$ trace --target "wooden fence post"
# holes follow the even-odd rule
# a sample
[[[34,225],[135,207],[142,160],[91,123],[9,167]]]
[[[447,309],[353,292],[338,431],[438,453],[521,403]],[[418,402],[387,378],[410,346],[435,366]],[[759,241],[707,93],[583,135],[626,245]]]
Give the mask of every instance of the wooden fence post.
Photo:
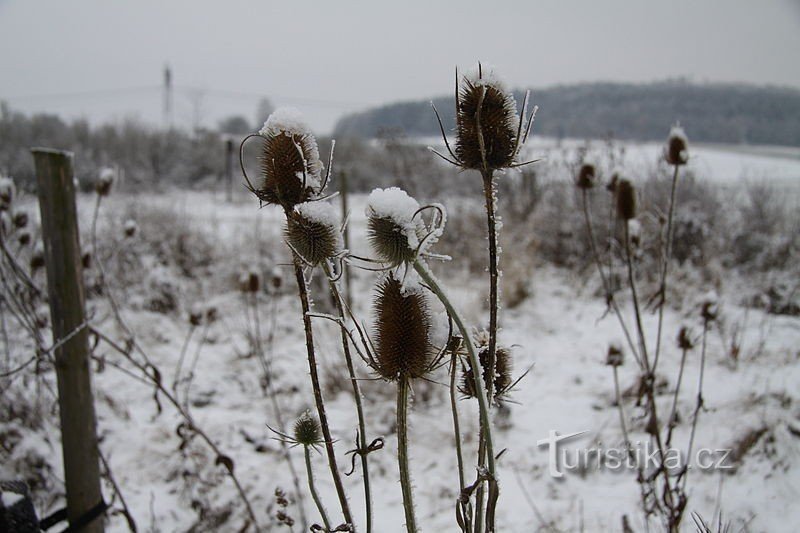
[[[54,344],[68,338],[55,351],[55,365],[57,380],[68,519],[72,526],[102,504],[99,465],[99,456],[89,360],[88,326],[85,321],[85,301],[73,173],[71,153],[34,147],[32,151],[34,157],[45,254],[51,320]],[[101,533],[105,530],[102,515],[80,530],[89,533]]]

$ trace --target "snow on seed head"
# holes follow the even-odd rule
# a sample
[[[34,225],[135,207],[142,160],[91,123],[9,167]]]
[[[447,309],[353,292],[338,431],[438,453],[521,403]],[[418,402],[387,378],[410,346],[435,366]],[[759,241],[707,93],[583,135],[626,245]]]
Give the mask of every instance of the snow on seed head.
[[[280,108],[271,114],[259,132],[263,140],[260,158],[261,181],[254,185],[254,192],[264,203],[277,204],[287,209],[306,201],[321,192],[323,164],[320,160],[317,142],[299,111],[293,108]]]
[[[689,157],[688,152],[688,139],[683,129],[677,123],[671,130],[669,135],[665,152],[665,160],[671,165],[685,165],[688,161]]]
[[[317,201],[298,204],[287,218],[287,227],[285,233],[286,240],[296,252],[309,264],[315,266],[325,260],[332,258],[340,252],[343,246],[342,237],[339,228],[338,214],[335,208],[328,202]]]
[[[418,202],[402,190],[396,187],[385,189],[374,189],[367,200],[366,214],[368,221],[368,238],[379,260],[387,262],[394,265],[413,260],[416,251],[424,234],[424,224],[420,216],[415,216],[420,207]]]

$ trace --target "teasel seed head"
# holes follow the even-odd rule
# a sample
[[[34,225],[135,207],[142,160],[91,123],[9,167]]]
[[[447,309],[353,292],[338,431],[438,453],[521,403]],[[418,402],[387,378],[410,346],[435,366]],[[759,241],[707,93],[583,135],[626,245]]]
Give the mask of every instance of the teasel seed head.
[[[31,241],[31,234],[27,231],[22,231],[24,232],[19,233],[18,237],[17,237],[19,245],[23,247],[28,245]]]
[[[34,271],[45,266],[44,248],[41,243],[37,243],[32,254],[30,258],[30,268]]]
[[[512,165],[516,154],[519,119],[513,94],[494,76],[490,69],[483,69],[479,63],[477,70],[461,78],[458,89],[458,99],[456,107],[456,140],[455,153],[464,168],[482,170],[484,166],[480,136],[482,136],[488,170],[506,168]]]
[[[596,169],[594,164],[590,163],[583,163],[580,168],[576,180],[576,185],[579,189],[586,190],[593,188],[596,180]]]
[[[285,236],[288,243],[306,262],[313,266],[332,258],[341,252],[343,245],[337,213],[331,204],[324,202],[308,202],[297,205],[288,215]]]
[[[622,348],[619,343],[611,343],[608,348],[606,359],[606,365],[614,367],[618,367],[623,365],[624,361],[624,353]]]
[[[673,165],[685,165],[688,161],[688,139],[683,129],[678,124],[671,129],[669,136],[665,152],[665,158],[668,164]]]
[[[394,187],[387,189],[374,189],[368,199],[366,210],[368,239],[378,260],[393,265],[397,265],[414,260],[416,251],[425,233],[425,228],[421,217],[413,217],[420,207],[417,201],[399,188]]]
[[[493,401],[499,405],[507,394],[513,382],[512,375],[513,365],[511,349],[498,346],[495,353],[495,366],[493,386]],[[470,399],[476,396],[473,368],[470,360],[463,368],[459,390],[464,395]],[[484,386],[488,389],[491,373],[489,366],[489,350],[488,345],[482,345],[479,350],[478,354]]]
[[[115,175],[114,170],[108,167],[103,167],[100,171],[98,178],[95,184],[95,190],[98,195],[102,197],[108,196],[112,187]]]
[[[692,340],[692,334],[689,328],[683,325],[680,330],[677,339],[678,347],[682,350],[689,350],[693,348],[694,344]]]
[[[14,181],[9,177],[0,175],[0,211],[9,210],[16,196],[16,187]]]
[[[321,428],[318,421],[311,415],[309,411],[305,411],[295,422],[293,430],[293,436],[296,442],[304,446],[316,446],[322,442],[321,432]]]
[[[91,268],[92,260],[92,256],[91,251],[87,249],[82,252],[81,259],[82,269],[87,270]]]
[[[13,216],[13,225],[18,229],[24,228],[28,225],[29,219],[27,212],[23,211],[16,211]]]
[[[257,293],[260,288],[260,276],[258,272],[254,270],[246,270],[240,274],[239,281],[239,288],[242,293]]]
[[[706,323],[710,323],[715,321],[718,317],[719,311],[717,303],[712,299],[708,299],[702,303],[701,310],[701,316]]]
[[[317,142],[299,111],[293,108],[279,108],[269,116],[259,133],[263,140],[260,158],[261,182],[255,185],[255,193],[264,203],[281,205],[286,211],[306,201],[321,191],[321,175],[323,166],[320,160]]]
[[[636,192],[632,183],[627,179],[623,179],[618,180],[616,193],[617,199],[617,211],[618,217],[624,220],[633,220],[636,216]]]
[[[129,219],[125,221],[123,229],[124,229],[124,235],[129,238],[134,236],[138,230],[138,226],[134,220]]]
[[[389,381],[418,378],[429,372],[433,354],[433,346],[430,339],[431,329],[431,317],[426,296],[421,286],[405,287],[391,272],[379,282],[374,306],[375,316],[375,370],[380,376]]]

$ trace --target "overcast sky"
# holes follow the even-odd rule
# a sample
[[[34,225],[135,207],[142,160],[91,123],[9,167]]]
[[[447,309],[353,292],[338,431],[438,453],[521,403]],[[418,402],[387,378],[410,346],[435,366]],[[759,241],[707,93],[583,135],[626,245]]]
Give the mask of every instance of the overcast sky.
[[[452,92],[454,66],[467,67],[479,59],[494,66],[512,87],[541,87],[584,80],[649,81],[681,76],[697,81],[739,81],[800,87],[800,0],[549,0],[541,1],[463,0],[459,2],[428,0],[364,1],[130,0],[0,0],[0,98],[24,112],[48,111],[100,121],[135,116],[158,124],[162,115],[160,88],[164,64],[171,66],[176,87],[174,110],[176,123],[188,125],[197,120],[211,127],[223,116],[240,113],[253,121],[259,95],[269,96],[276,104],[298,106],[321,134],[330,130],[340,114],[390,101],[430,97]]]

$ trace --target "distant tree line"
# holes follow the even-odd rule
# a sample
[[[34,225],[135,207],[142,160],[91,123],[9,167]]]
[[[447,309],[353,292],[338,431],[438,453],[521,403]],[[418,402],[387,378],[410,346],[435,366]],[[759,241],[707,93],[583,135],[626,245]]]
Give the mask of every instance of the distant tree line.
[[[30,147],[41,146],[74,152],[76,173],[82,186],[89,187],[102,167],[111,167],[120,172],[128,189],[208,185],[222,177],[225,166],[225,139],[232,138],[238,147],[239,140],[248,133],[257,130],[272,110],[271,104],[265,99],[258,104],[255,126],[242,116],[232,116],[222,120],[216,129],[200,129],[193,131],[157,128],[134,119],[128,119],[112,124],[93,125],[83,119],[67,121],[54,114],[36,114],[31,116],[12,110],[7,104],[0,102],[0,174],[13,176],[18,186],[32,190],[35,181]]]
[[[645,84],[595,83],[564,85],[532,91],[532,103],[539,106],[535,127],[536,134],[562,138],[605,138],[610,136],[626,140],[662,140],[670,125],[680,120],[693,141],[800,146],[800,90],[782,87],[714,83],[698,84],[678,80]],[[345,116],[337,124],[334,134],[338,137],[375,137],[389,132],[410,136],[439,135],[438,125],[430,108],[430,102],[426,100],[396,103]],[[454,98],[450,96],[433,99],[448,130],[454,128]],[[518,105],[522,103],[523,90],[516,93]]]

